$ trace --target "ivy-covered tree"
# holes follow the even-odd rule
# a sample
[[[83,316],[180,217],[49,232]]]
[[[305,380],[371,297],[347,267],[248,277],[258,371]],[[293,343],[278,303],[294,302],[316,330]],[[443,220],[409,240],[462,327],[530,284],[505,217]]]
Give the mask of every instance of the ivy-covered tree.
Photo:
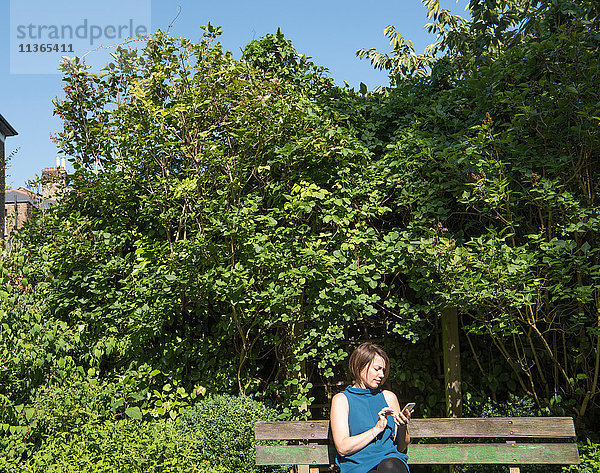
[[[350,325],[389,324],[378,308],[393,295],[385,295],[375,248],[381,237],[369,224],[388,209],[373,185],[379,180],[367,163],[370,155],[341,109],[353,100],[305,57],[299,56],[280,32],[247,45],[242,60],[236,60],[215,41],[220,31],[208,24],[203,42],[196,44],[157,32],[141,52],[120,48],[102,74],[91,73],[76,59],[65,62],[65,97],[56,102],[56,111],[65,121],[58,142],[63,152],[72,157],[75,170],[56,210],[31,225],[26,236],[32,260],[40,266],[34,284],[42,288],[46,312],[79,331],[80,345],[71,352],[74,364],[105,379],[116,379],[147,365],[189,388],[201,385],[213,391],[264,392],[285,402],[288,415],[307,415],[312,366],[322,377],[331,378],[339,361],[348,356],[341,345]]]

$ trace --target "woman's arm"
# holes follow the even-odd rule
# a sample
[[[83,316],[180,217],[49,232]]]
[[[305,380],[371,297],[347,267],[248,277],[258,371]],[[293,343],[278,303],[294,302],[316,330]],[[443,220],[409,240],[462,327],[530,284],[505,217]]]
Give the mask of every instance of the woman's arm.
[[[337,452],[342,456],[347,456],[360,450],[368,444],[384,430],[387,424],[386,414],[388,409],[382,409],[379,413],[379,418],[374,427],[360,434],[353,436],[349,435],[348,415],[349,411],[348,402],[346,396],[342,393],[338,393],[333,397],[331,406],[330,419],[330,424],[334,442]]]
[[[407,447],[410,442],[410,436],[408,430],[408,424],[411,418],[411,412],[407,410],[408,411],[401,412],[398,400],[394,393],[386,390],[383,393],[387,403],[393,411],[392,416],[396,425],[396,432],[395,437],[398,448],[399,451],[403,452]]]

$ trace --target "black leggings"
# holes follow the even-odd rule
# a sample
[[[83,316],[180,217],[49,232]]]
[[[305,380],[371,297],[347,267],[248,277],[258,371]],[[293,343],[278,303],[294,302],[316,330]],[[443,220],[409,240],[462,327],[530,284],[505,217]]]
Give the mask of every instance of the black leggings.
[[[386,458],[380,462],[378,466],[369,471],[368,473],[410,473],[405,463],[399,459],[395,458]]]

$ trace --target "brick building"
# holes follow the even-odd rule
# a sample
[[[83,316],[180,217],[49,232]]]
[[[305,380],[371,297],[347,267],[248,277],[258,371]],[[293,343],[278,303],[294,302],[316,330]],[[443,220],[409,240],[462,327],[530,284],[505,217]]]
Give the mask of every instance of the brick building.
[[[17,135],[16,131],[0,113],[0,208],[5,207],[5,196],[4,192],[5,188],[5,167],[6,163],[5,161],[6,157],[5,152],[5,138]],[[4,224],[6,217],[6,212],[5,217],[2,221],[2,232],[1,230],[2,240],[4,240],[5,230]]]
[[[62,165],[58,164],[55,168],[44,168],[41,178],[42,194],[23,187],[15,189],[7,189],[4,194],[5,204],[4,238],[7,242],[13,230],[21,228],[26,221],[31,218],[35,210],[45,210],[51,207],[55,202],[65,183],[66,173],[63,160]],[[60,162],[57,157],[57,163],[62,163]]]
[[[39,205],[39,196],[25,188],[21,187],[19,188],[6,190],[4,194],[5,200],[5,211],[4,234],[4,239],[8,240],[12,231],[16,228],[21,228],[26,221],[31,218],[33,210]]]

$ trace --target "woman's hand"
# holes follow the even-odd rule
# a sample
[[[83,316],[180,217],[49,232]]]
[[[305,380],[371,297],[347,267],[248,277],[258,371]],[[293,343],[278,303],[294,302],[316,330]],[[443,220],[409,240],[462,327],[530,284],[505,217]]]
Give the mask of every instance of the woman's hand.
[[[398,446],[399,451],[404,452],[410,442],[410,436],[407,428],[412,416],[413,409],[403,409],[394,420],[397,426],[397,430],[394,439]]]
[[[387,416],[392,415],[393,417],[394,412],[392,408],[386,407],[379,411],[378,416],[378,420],[374,428],[376,435],[384,431],[387,426]]]
[[[383,431],[387,425],[387,415],[391,416],[394,422],[397,426],[401,426],[406,425],[410,422],[412,410],[406,409],[402,412],[398,412],[393,409],[389,407],[385,407],[378,414],[378,421],[376,427],[378,430]]]
[[[411,409],[404,409],[402,412],[396,395],[390,391],[383,391],[384,395],[388,404],[389,408],[392,412],[392,417],[396,427],[394,435],[394,441],[395,441],[399,451],[404,451],[410,442],[410,436],[407,428],[412,416],[413,410]]]
[[[411,418],[412,410],[410,409],[405,409],[404,411],[400,412],[396,415],[394,416],[394,420],[397,426],[398,425],[406,425],[410,422]]]

